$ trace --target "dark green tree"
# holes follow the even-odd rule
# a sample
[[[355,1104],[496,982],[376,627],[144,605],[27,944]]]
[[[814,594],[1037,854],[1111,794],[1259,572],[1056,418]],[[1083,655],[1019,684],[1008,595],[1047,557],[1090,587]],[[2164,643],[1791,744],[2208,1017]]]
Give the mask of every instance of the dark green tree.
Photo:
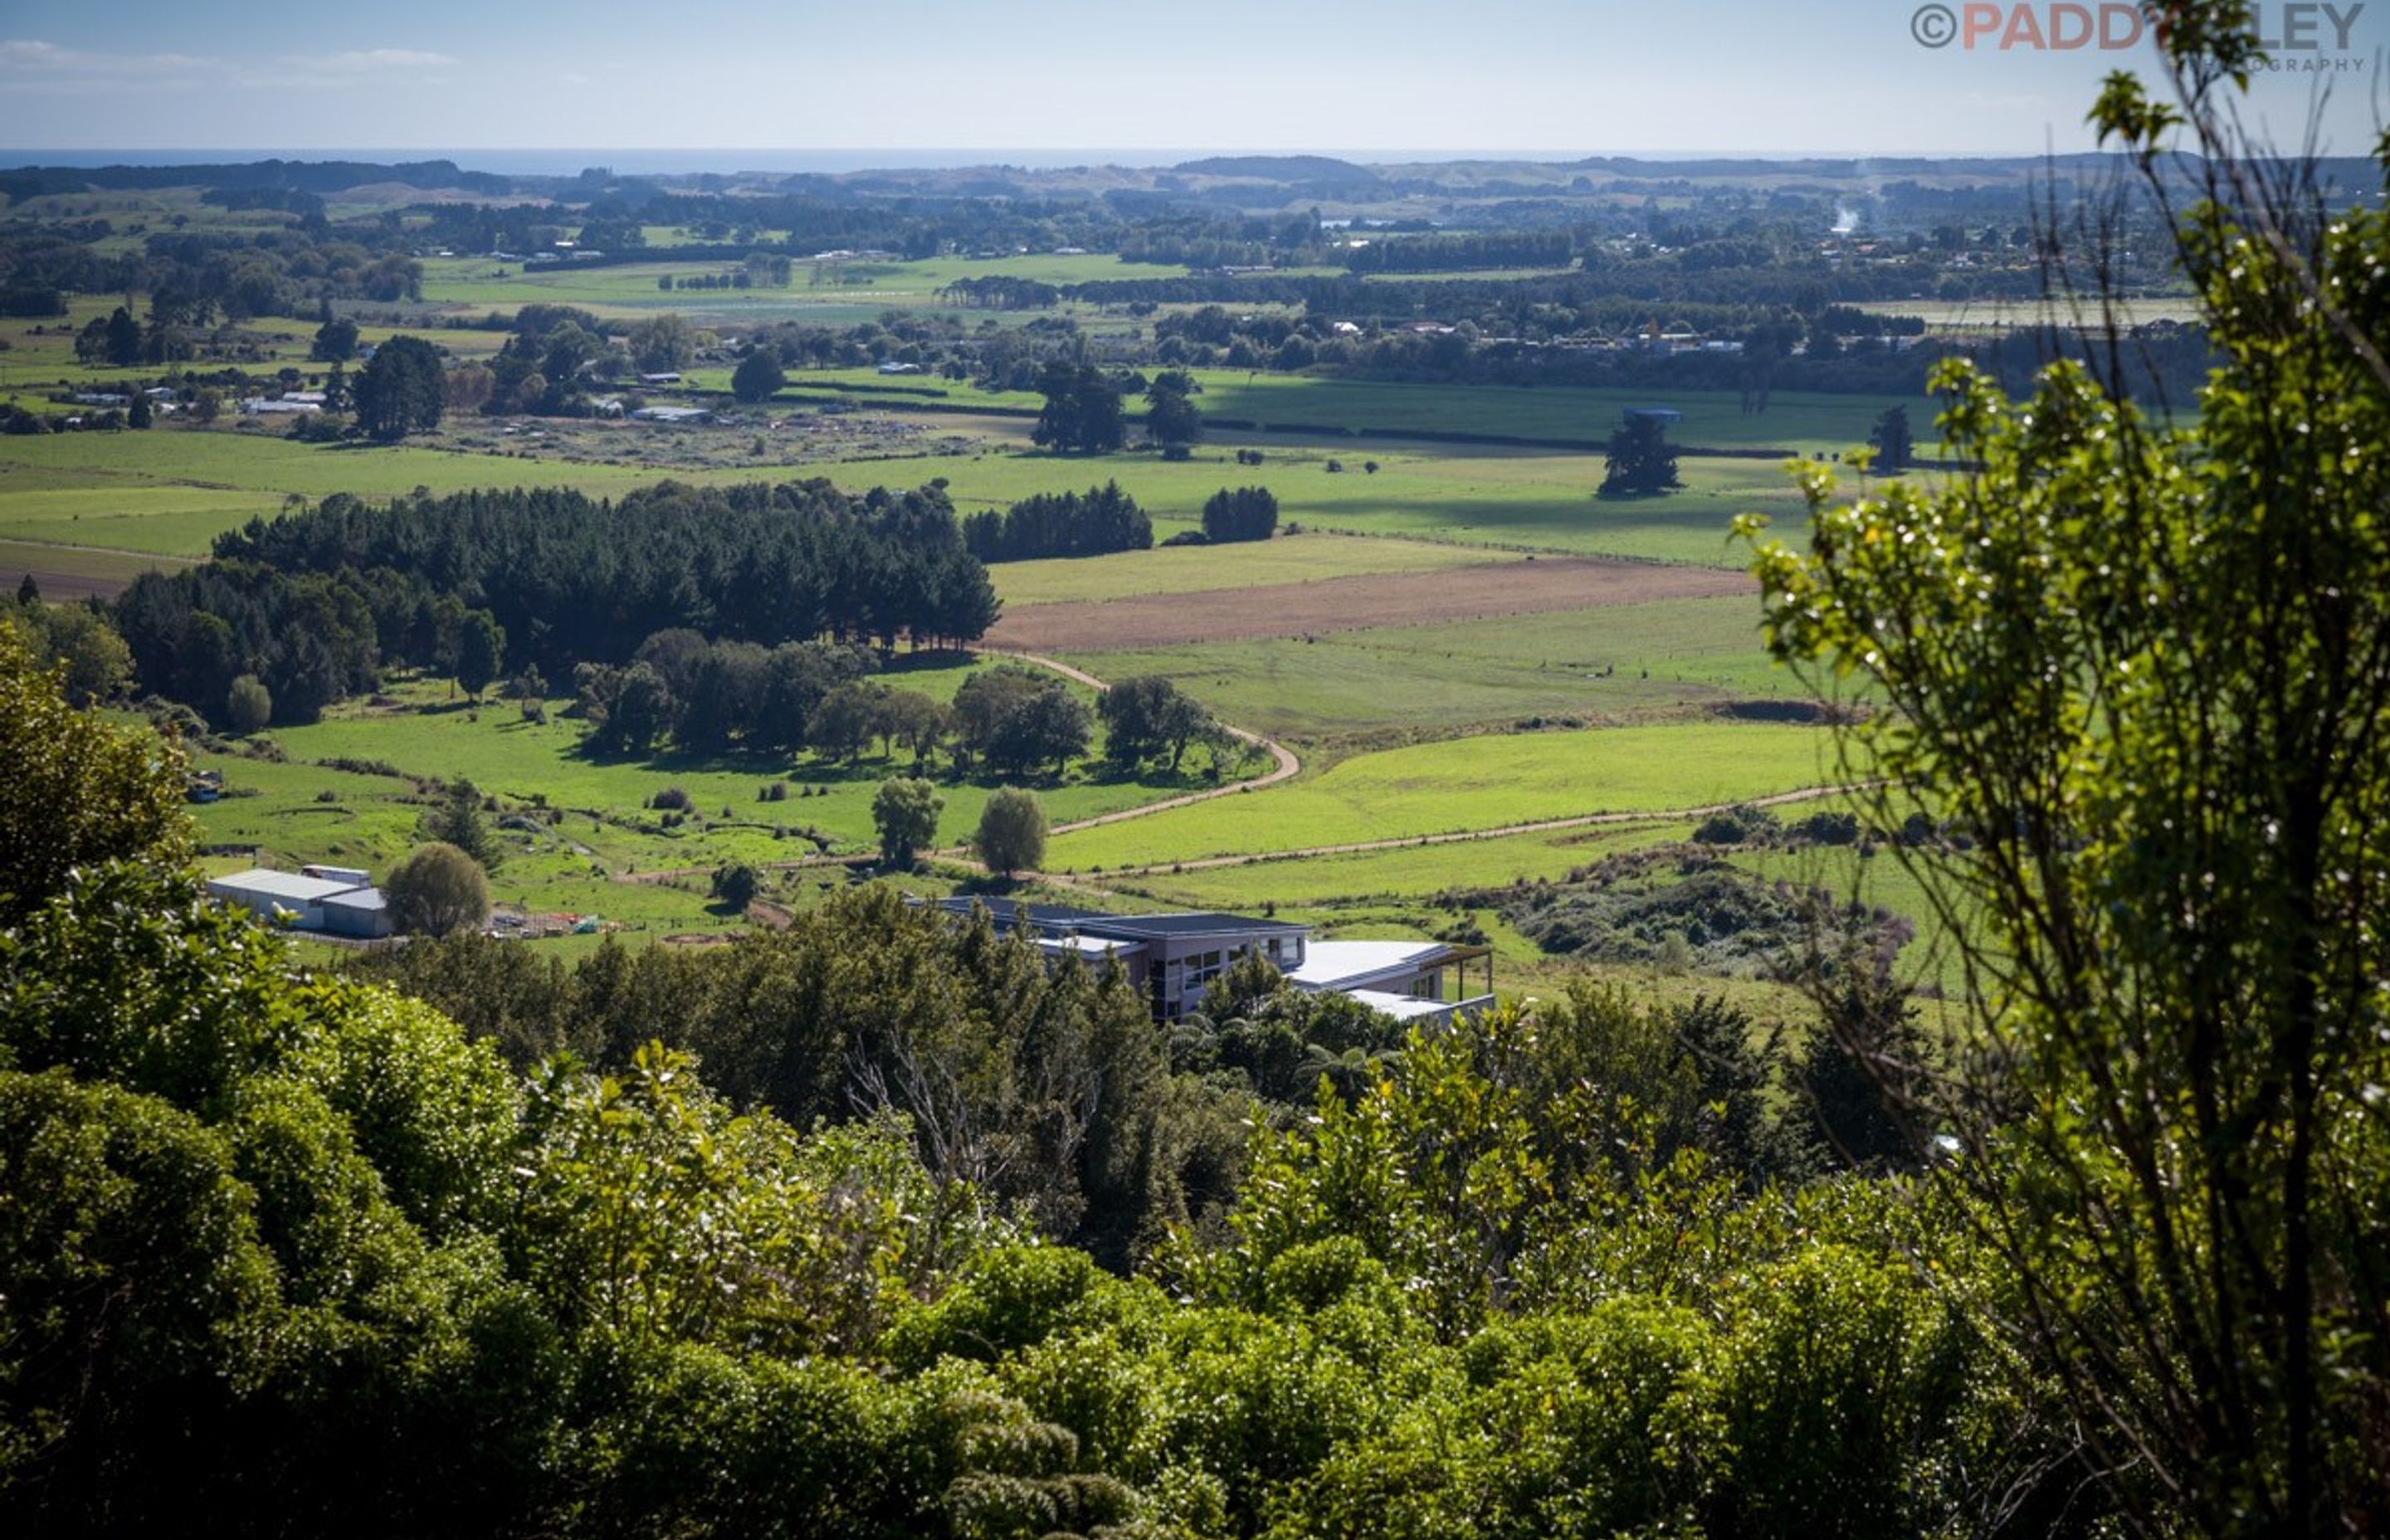
[[[730,907],[734,913],[743,913],[754,900],[759,891],[760,879],[755,867],[744,863],[734,863],[716,869],[712,875],[710,885],[713,895]]]
[[[125,307],[120,306],[114,309],[107,320],[104,334],[105,355],[108,362],[121,367],[128,367],[142,362],[144,353],[144,340],[140,325]]]
[[[1201,415],[1190,398],[1202,388],[1189,372],[1177,368],[1156,373],[1145,392],[1148,435],[1169,456],[1183,456],[1188,449],[1202,440]]]
[[[1869,442],[1875,451],[1874,468],[1888,473],[1899,473],[1908,467],[1914,456],[1914,442],[1906,407],[1895,404],[1882,414],[1871,430]]]
[[[438,429],[444,408],[444,369],[438,353],[430,342],[412,336],[398,336],[381,344],[358,376],[353,389],[355,419],[360,430],[379,442],[395,442],[414,432],[429,432]]]
[[[315,333],[309,355],[312,360],[330,364],[346,363],[355,358],[359,343],[359,327],[353,320],[344,317],[334,317],[325,321]]]
[[[1131,769],[1150,760],[1165,760],[1175,774],[1187,749],[1201,738],[1212,718],[1202,706],[1162,675],[1140,675],[1116,681],[1098,699],[1097,709],[1106,729],[1106,758]]]
[[[458,629],[456,647],[456,680],[469,697],[478,701],[482,692],[498,678],[503,669],[506,642],[504,631],[487,610],[470,610]]]
[[[471,781],[461,776],[443,786],[438,801],[419,819],[420,835],[428,843],[443,844],[462,851],[485,870],[495,870],[503,860],[503,851],[486,820],[482,795]]]
[[[787,378],[777,353],[769,348],[758,347],[750,351],[735,368],[732,378],[732,393],[740,403],[754,404],[767,401],[786,385]]]
[[[1666,442],[1665,424],[1660,417],[1645,413],[1628,413],[1612,435],[1605,463],[1605,475],[1600,490],[1602,495],[1637,495],[1663,494],[1681,487],[1675,448]]]
[[[1093,713],[1060,681],[1049,681],[1023,695],[993,726],[983,751],[991,768],[1023,775],[1044,765],[1059,776],[1073,760],[1085,754],[1092,738]]]
[[[1062,453],[1100,454],[1118,450],[1125,440],[1125,420],[1122,410],[1120,387],[1095,365],[1057,360],[1045,366],[1036,387],[1046,399],[1032,436],[1035,444]]]

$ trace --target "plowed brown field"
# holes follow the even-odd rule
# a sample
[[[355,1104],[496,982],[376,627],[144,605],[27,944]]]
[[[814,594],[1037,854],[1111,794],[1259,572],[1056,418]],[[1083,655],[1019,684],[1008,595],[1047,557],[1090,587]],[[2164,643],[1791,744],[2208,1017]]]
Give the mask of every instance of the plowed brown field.
[[[1150,648],[1193,643],[1295,636],[1365,628],[1426,624],[1673,599],[1745,596],[1754,593],[1750,575],[1731,571],[1581,558],[1542,558],[1497,561],[1440,571],[1334,578],[1292,584],[1148,596],[1107,601],[1036,605],[1005,616],[986,638],[994,646],[1044,653]]]

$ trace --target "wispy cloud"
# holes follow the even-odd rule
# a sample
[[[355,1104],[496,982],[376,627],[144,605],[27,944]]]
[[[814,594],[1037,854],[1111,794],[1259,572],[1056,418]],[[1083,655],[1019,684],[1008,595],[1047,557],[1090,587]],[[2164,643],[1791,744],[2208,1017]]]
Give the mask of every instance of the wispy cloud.
[[[337,73],[353,74],[451,66],[459,62],[454,57],[436,52],[394,48],[378,48],[344,51],[327,55],[292,57],[286,61],[294,68]]]
[[[453,55],[419,49],[375,48],[279,57],[269,61],[231,63],[207,57],[168,52],[142,53],[76,49],[36,39],[0,39],[0,85],[22,95],[68,96],[115,88],[185,89],[199,85],[261,90],[293,88],[323,90],[353,87],[379,78],[437,84],[440,71],[460,63]]]
[[[443,53],[404,48],[375,48],[305,55],[286,55],[238,71],[238,83],[252,88],[320,90],[351,89],[377,81],[398,81],[409,83],[443,84],[445,77],[436,72],[459,64],[457,58]]]
[[[173,53],[122,53],[75,49],[35,39],[0,39],[0,78],[6,78],[13,88],[74,88],[112,82],[180,84],[195,83],[202,75],[221,68],[216,61],[203,57]]]

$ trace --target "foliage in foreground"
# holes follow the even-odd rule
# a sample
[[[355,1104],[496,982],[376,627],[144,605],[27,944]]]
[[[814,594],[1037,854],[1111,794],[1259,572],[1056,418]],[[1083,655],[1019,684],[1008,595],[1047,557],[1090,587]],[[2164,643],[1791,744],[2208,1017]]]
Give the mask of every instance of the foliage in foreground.
[[[784,1053],[825,1013],[841,1018],[823,1094],[853,1074],[891,1093],[872,1114],[808,1131],[708,1090],[687,1052],[652,1043],[602,1051],[610,1073],[558,1055],[519,1072],[434,1008],[372,983],[298,974],[279,935],[205,899],[167,840],[124,821],[116,858],[37,876],[0,945],[0,1518],[23,1532],[824,1535],[1181,1535],[1914,1533],[1970,1521],[2016,1424],[2010,1375],[1957,1303],[1922,1284],[1903,1251],[1942,1223],[1895,1186],[1854,1178],[1794,1192],[1711,1164],[1711,1112],[1667,1023],[1620,1000],[1578,1000],[1404,1046],[1303,1117],[1262,1120],[1227,1214],[1167,1238],[1137,1277],[1046,1238],[1082,1212],[1039,1187],[1054,1093],[1123,1096],[1138,1059],[1166,1098],[1201,1083],[1157,1078],[1161,1047],[1133,995],[976,926],[956,930],[872,894],[705,979],[764,1011]],[[619,1024],[694,1025],[615,955],[573,1002]],[[1086,1165],[1134,1190],[1155,1157],[1112,1140],[1126,1114],[1098,1110]],[[1289,1005],[1282,983],[1248,968],[1218,1006],[1264,1023]],[[1099,1232],[1111,1189],[1086,1187]]]
[[[1767,545],[1758,561],[1774,651],[1828,676],[1856,674],[1888,710],[1844,732],[1851,762],[1870,766],[1878,828],[1923,813],[1964,838],[1896,848],[1940,902],[1969,963],[1968,1052],[1952,1077],[1910,1076],[1914,1120],[1965,1145],[1947,1172],[2020,1290],[2014,1341],[2053,1367],[2082,1444],[2148,1525],[2265,1535],[2373,1534],[2390,1520],[2390,1261],[2381,1218],[2390,1208],[2390,1000],[2381,981],[2390,802],[2390,481],[2380,449],[2390,438],[2390,218],[2329,211],[2311,163],[2270,161],[2240,134],[2225,92],[2260,67],[2245,6],[2165,6],[2175,107],[2114,76],[2093,116],[2163,191],[2177,130],[2202,154],[2176,241],[2220,357],[2192,429],[2154,425],[2119,394],[2117,370],[2056,364],[2023,404],[1963,365],[1939,369],[1944,442],[1978,470],[1944,489],[1900,483],[1839,507],[1825,467],[1801,467],[1816,525],[1806,551]]]

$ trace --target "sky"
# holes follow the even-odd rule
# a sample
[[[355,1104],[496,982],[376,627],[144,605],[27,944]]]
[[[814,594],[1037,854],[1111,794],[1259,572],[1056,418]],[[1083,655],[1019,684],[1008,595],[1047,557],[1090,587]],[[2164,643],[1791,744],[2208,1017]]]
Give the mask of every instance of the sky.
[[[116,0],[105,6],[0,5],[0,160],[16,164],[47,150],[317,152],[628,148],[689,152],[687,169],[740,169],[701,152],[737,149],[841,153],[938,149],[936,160],[1068,164],[1076,150],[1126,162],[1199,150],[1485,153],[1558,160],[1595,154],[2035,154],[2092,148],[2082,118],[2108,70],[2151,68],[2151,45],[2102,47],[2100,14],[2121,45],[2130,7],[2088,4],[1760,3],[1756,0],[1209,0],[1201,6],[1138,0],[412,0],[406,6]],[[2320,87],[2326,149],[2369,154],[2385,113],[2376,73],[2390,52],[2390,0],[2260,6],[2260,32],[2289,69],[2260,78],[2248,109],[2281,143],[2297,141]],[[2085,46],[2049,48],[2088,30]]]

